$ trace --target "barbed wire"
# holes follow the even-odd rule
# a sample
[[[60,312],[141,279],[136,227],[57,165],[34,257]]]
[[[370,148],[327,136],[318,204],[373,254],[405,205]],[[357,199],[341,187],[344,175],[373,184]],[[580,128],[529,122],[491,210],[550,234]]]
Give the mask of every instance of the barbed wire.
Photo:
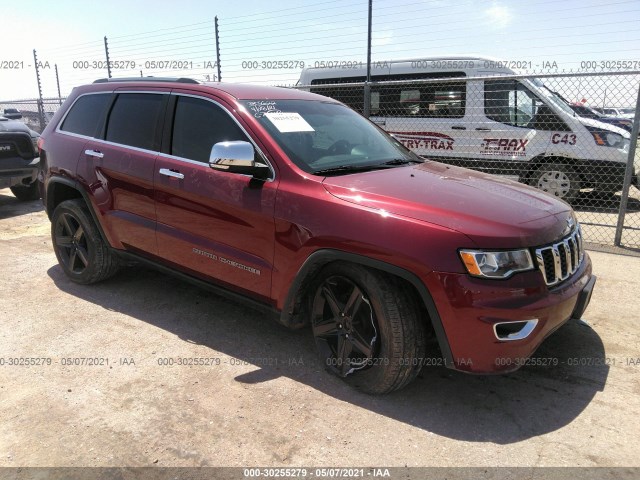
[[[263,84],[275,83],[295,84],[303,67],[312,67],[336,60],[363,62],[366,55],[366,4],[345,3],[338,0],[329,0],[263,12],[250,13],[220,19],[221,58],[223,79]],[[373,5],[373,37],[372,54],[375,62],[403,58],[428,58],[459,49],[470,55],[487,56],[481,48],[473,49],[465,38],[466,30],[478,20],[466,15],[472,2],[464,1],[451,5],[436,1],[402,1],[376,0]],[[558,62],[549,62],[556,71],[580,71],[586,60],[615,54],[622,59],[632,60],[637,56],[639,39],[632,28],[623,28],[637,21],[632,19],[640,12],[636,0],[620,0],[608,4],[609,12],[579,11],[560,5],[553,0],[541,0],[535,4],[504,5],[516,15],[530,19],[548,14],[540,6],[554,5],[553,14],[557,21],[568,20],[568,28],[575,27],[576,31],[558,32],[558,26],[539,24],[518,30],[517,43],[525,44],[548,32],[556,42],[552,57]],[[173,75],[216,78],[217,72],[214,20],[204,21],[128,34],[108,37],[109,59],[120,68],[112,68],[112,75]],[[73,45],[38,51],[39,60],[58,65],[61,91],[67,92],[75,85],[107,75],[104,39]],[[531,72],[541,68],[539,60],[550,60],[549,51],[533,50],[525,56],[531,61],[526,70]],[[54,73],[44,68],[41,72],[44,94],[57,92]],[[416,26],[433,37],[426,46],[416,47]],[[486,33],[496,39],[503,38],[511,33],[496,30]],[[607,26],[616,26],[617,37],[601,29]],[[296,68],[277,68],[283,60],[293,64]],[[174,60],[182,62],[188,68],[171,68]],[[443,25],[442,18],[454,18],[455,22]],[[257,61],[264,64],[265,68],[250,68]],[[589,42],[584,39],[584,31],[589,31]],[[613,14],[621,20],[607,21]]]

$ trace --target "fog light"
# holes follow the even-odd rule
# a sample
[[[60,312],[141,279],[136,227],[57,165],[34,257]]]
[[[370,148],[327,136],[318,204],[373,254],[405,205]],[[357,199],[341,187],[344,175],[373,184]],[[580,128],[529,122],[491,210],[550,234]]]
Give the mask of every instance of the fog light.
[[[531,319],[531,320],[511,322],[503,322],[494,324],[493,329],[494,329],[494,333],[497,339],[503,341],[511,341],[522,340],[528,337],[533,331],[538,323],[538,319]]]

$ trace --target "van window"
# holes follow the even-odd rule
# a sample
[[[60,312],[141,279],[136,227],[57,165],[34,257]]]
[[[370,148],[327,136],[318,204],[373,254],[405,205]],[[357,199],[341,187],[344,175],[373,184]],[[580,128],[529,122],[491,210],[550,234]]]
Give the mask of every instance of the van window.
[[[119,94],[110,113],[106,133],[106,140],[116,143],[149,150],[159,150],[159,145],[161,121],[164,114],[164,108],[167,95],[144,93],[124,93]]]
[[[250,141],[241,129],[233,120],[225,110],[209,101],[192,97],[179,96],[177,102],[174,119],[171,149],[171,154],[180,157],[208,163],[213,145],[219,142],[240,140],[245,141]]]
[[[61,130],[81,135],[92,137],[96,135],[98,124],[111,97],[110,93],[104,94],[90,94],[79,97],[73,105],[64,120],[60,128]]]
[[[484,110],[487,118],[508,125],[539,130],[569,131],[569,127],[552,111],[550,107],[541,100],[524,85],[516,80],[485,80],[485,95]]]
[[[323,87],[311,88],[310,91],[314,93],[332,98],[345,104],[357,112],[362,114],[364,110],[364,86],[349,86],[345,87],[335,86],[333,87]],[[357,77],[345,77],[337,78],[317,79],[311,80],[311,85],[317,85],[317,86],[329,84],[352,83],[364,83],[367,78],[363,76]],[[373,103],[373,91],[372,93],[372,105]],[[378,94],[378,105],[379,103],[379,92]]]
[[[466,95],[466,82],[443,82],[441,83],[419,83],[396,86],[392,85],[371,85],[371,94],[370,115],[375,116],[400,117],[464,118]],[[344,103],[359,113],[364,113],[364,84],[362,86],[311,88],[311,92],[330,97]],[[448,78],[459,78],[465,76],[464,72],[445,72],[441,73],[419,73],[371,76],[373,82],[379,81]],[[361,76],[321,79],[315,79],[310,82],[312,86],[328,84],[353,83],[364,83],[367,77]]]
[[[433,83],[418,83],[394,86],[390,85],[379,87],[382,88],[380,105],[381,115],[389,117],[457,118],[461,118],[465,116],[466,94],[466,82],[444,81]],[[465,72],[419,73],[387,75],[386,80],[425,80],[455,78],[465,77]]]
[[[452,83],[436,83],[405,85],[396,87],[392,86],[386,87],[383,96],[384,100],[382,105],[383,115],[391,117],[415,117],[438,118],[464,118],[465,107],[466,85],[462,82],[454,82]]]

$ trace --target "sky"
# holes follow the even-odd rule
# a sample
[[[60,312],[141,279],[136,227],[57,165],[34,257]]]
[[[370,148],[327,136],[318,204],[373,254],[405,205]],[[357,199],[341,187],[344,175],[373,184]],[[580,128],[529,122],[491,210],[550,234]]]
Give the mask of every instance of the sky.
[[[34,48],[42,64],[41,83],[44,97],[58,96],[54,65],[58,66],[61,94],[66,96],[73,86],[106,77],[104,36],[108,39],[110,58],[114,65],[113,76],[188,76],[203,80],[216,78],[214,17],[218,16],[222,81],[288,85],[295,84],[302,68],[323,64],[350,66],[366,60],[368,0],[324,0],[267,2],[252,0],[217,2],[198,0],[158,0],[94,2],[63,0],[53,2],[42,0],[0,1],[3,35],[0,44],[0,100],[38,97],[33,54]],[[622,70],[640,70],[640,0],[634,0],[484,0],[373,0],[372,60],[377,61],[405,58],[419,58],[457,54],[489,56],[509,61],[521,71],[552,72]],[[636,98],[629,94],[628,102],[633,103]]]

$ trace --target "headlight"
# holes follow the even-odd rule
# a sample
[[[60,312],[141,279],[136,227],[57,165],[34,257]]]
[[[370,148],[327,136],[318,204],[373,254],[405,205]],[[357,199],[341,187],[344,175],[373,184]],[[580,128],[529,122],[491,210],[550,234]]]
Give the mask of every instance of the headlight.
[[[626,139],[621,135],[616,133],[591,127],[587,127],[594,139],[597,145],[617,148],[622,149],[624,148]]]
[[[628,153],[630,145],[630,140],[628,139],[624,139],[623,142],[621,149],[626,152]]]
[[[473,276],[489,278],[498,278],[505,279],[517,272],[530,270],[534,269],[532,258],[529,251],[525,248],[520,250],[504,251],[494,251],[462,250],[459,252],[462,260],[468,272]]]

